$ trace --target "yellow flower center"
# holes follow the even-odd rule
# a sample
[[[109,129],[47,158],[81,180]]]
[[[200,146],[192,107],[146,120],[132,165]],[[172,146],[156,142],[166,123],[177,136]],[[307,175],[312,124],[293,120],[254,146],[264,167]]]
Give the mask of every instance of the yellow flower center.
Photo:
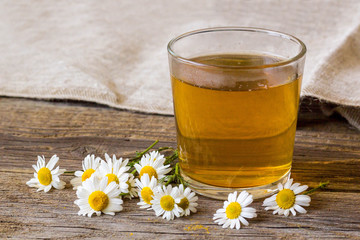
[[[45,186],[49,185],[52,181],[52,176],[51,172],[48,168],[44,167],[40,169],[37,174],[38,174],[38,179],[40,183],[41,184]]]
[[[149,201],[153,200],[153,192],[150,187],[144,187],[141,191],[141,196],[145,203],[150,204],[148,205],[152,205],[153,204]]]
[[[127,181],[126,184],[128,184],[128,190],[130,193],[131,189],[131,185],[129,181]]]
[[[154,178],[158,178],[158,176],[156,170],[151,166],[144,166],[141,170],[139,175],[141,176],[139,176],[140,178],[144,175],[142,174],[148,174],[151,181],[152,176],[156,177]]]
[[[82,182],[83,182],[89,178],[95,171],[94,169],[87,169],[82,175]]]
[[[167,195],[163,196],[160,200],[160,204],[162,208],[166,211],[170,211],[173,210],[175,203],[175,201],[173,197],[169,195]]]
[[[277,204],[280,208],[284,209],[288,209],[292,207],[294,205],[295,201],[295,195],[293,191],[289,189],[283,189],[277,194],[276,199]]]
[[[92,209],[96,211],[101,211],[106,208],[109,202],[109,198],[108,197],[104,192],[100,191],[95,191],[91,193],[88,199],[89,204]]]
[[[235,219],[239,217],[241,213],[242,209],[240,204],[237,202],[231,202],[227,207],[225,211],[226,215],[228,219]]]
[[[108,184],[109,184],[114,181],[118,184],[119,184],[119,180],[117,176],[115,174],[111,173],[107,174],[106,177],[108,177]]]
[[[189,202],[187,198],[185,197],[181,199],[180,203],[176,204],[184,210],[186,210],[189,206]]]

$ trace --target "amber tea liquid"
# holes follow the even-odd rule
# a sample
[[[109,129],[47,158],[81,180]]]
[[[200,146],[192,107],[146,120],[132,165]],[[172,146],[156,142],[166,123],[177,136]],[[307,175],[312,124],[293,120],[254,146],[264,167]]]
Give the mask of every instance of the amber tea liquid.
[[[260,66],[264,64],[268,65],[280,61],[277,57],[262,55],[212,55],[199,57],[191,60],[196,62],[223,67],[227,73],[235,72],[227,85],[227,79],[218,79],[208,86],[200,86],[197,82],[207,81],[211,83],[213,79],[196,79],[196,74],[189,68],[188,74],[192,80],[176,78],[172,75],[172,84],[176,121],[180,166],[183,174],[192,179],[205,184],[221,187],[242,188],[261,186],[275,182],[287,174],[291,167],[296,126],[300,85],[300,77],[292,74],[293,70],[278,72],[258,69],[261,73],[256,81],[246,81],[251,78],[252,71],[245,71],[237,75],[235,66]],[[185,79],[187,70],[183,70]]]

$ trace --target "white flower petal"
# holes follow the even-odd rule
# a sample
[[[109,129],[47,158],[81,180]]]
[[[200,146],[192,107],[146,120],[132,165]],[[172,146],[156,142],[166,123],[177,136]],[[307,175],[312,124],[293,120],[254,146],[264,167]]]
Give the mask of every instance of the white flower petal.
[[[274,210],[279,208],[279,206],[275,205],[277,206],[265,207],[266,212],[267,211],[270,210]]]
[[[231,223],[231,222],[228,218],[222,227],[225,228],[229,227]]]
[[[302,185],[304,186],[300,186],[293,190],[294,193],[297,194],[298,194],[306,190],[308,187],[307,185]]]
[[[291,186],[293,182],[293,179],[292,178],[290,179],[284,184],[284,188],[286,189],[290,189]]]
[[[135,164],[134,166],[138,173],[140,174],[141,170],[142,167],[138,164]]]
[[[44,192],[47,192],[51,189],[52,185],[50,184],[44,187]]]
[[[244,217],[240,216],[239,219],[243,225],[244,224],[246,226],[250,225],[249,224],[248,222]]]
[[[119,212],[123,210],[123,206],[120,204],[124,203],[121,201],[121,203],[118,201],[113,201],[116,199],[111,199],[107,207],[103,210],[104,213],[109,212]]]
[[[111,211],[103,210],[102,212],[105,214],[114,216],[115,214],[115,213]],[[122,208],[121,206],[121,210],[117,210],[120,211],[122,210]],[[98,217],[100,215],[99,213]]]
[[[245,207],[249,205],[253,202],[253,198],[252,195],[249,195],[241,204],[242,207]]]
[[[215,212],[218,213],[225,213],[226,209],[224,208],[220,208],[222,209],[219,209]]]
[[[296,217],[296,212],[293,207],[291,208],[290,209],[290,210],[294,217],[295,215]]]
[[[296,210],[300,213],[306,213],[307,211],[302,207],[296,204],[294,206],[295,210]]]
[[[91,192],[95,191],[94,183],[93,180],[94,182],[94,177],[92,176],[83,182],[82,183],[82,187],[84,187],[87,191]]]
[[[106,176],[102,178],[99,185],[99,190],[104,192],[108,185],[107,182],[108,184],[108,176],[107,178]],[[114,182],[110,182],[110,185],[109,183],[110,187],[108,188],[115,188],[114,184],[117,184]]]
[[[58,174],[59,172],[60,167],[58,165],[55,169],[51,170],[51,173],[54,174]],[[49,170],[50,170],[50,169],[49,168]]]
[[[251,207],[244,207],[246,208],[242,208],[242,212],[255,213],[256,213],[256,209]]]
[[[38,166],[36,165],[32,165],[32,166],[37,173],[39,170]]]
[[[39,155],[38,157],[37,164],[37,168],[40,169],[41,168],[40,163],[41,165],[41,160],[39,159],[41,159]]]
[[[290,210],[288,209],[287,208],[284,212],[285,217],[288,217]]]
[[[237,222],[236,220],[236,229],[239,230],[241,226],[239,219]]]
[[[60,190],[65,188],[66,183],[65,182],[60,180],[61,181],[52,181],[51,185],[55,188]]]
[[[249,195],[250,194],[246,191],[242,191],[239,195],[236,201],[239,203],[242,203]]]
[[[73,187],[74,191],[75,190],[80,186],[82,185],[82,179],[79,177],[78,177],[71,179],[70,182]]]
[[[44,156],[40,157],[42,156],[38,156],[39,169],[43,168],[44,166],[45,168],[45,160]]]
[[[234,192],[229,194],[228,197],[228,201],[231,202],[235,202],[236,201],[237,191]]]
[[[290,188],[290,190],[294,190],[295,189],[299,186],[300,186],[300,183],[294,183]]]
[[[236,221],[231,221],[230,228],[233,229],[235,227]]]
[[[278,213],[280,210],[279,206],[278,208],[276,208],[273,212],[274,215]]]
[[[32,178],[27,182],[25,183],[30,186],[30,185],[39,184],[39,182],[37,178]]]
[[[299,205],[307,204],[307,206],[308,206],[311,200],[310,196],[306,195],[297,195],[295,199],[295,202],[298,203],[299,203]]]
[[[253,218],[257,216],[257,214],[256,213],[246,212],[241,212],[241,217],[249,218]]]
[[[273,204],[274,203],[275,203],[276,198],[277,194],[273,195],[271,197],[267,198],[263,201],[263,205],[261,206],[268,206]]]
[[[53,155],[46,166],[50,171],[52,170],[57,163],[59,159],[57,156],[58,155]]]
[[[85,187],[79,186],[76,192],[77,197],[81,199],[82,198],[87,199],[89,196],[90,194],[91,193],[84,188]]]
[[[84,172],[82,171],[75,171],[74,175],[77,177],[82,177],[82,176]]]
[[[272,213],[275,214],[274,212],[276,212],[280,215],[283,215],[284,213],[284,209],[279,208],[277,209]]]

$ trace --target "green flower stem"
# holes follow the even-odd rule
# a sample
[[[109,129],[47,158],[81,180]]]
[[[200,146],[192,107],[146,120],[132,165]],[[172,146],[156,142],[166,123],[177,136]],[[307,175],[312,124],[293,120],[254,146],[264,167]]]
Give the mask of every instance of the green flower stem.
[[[312,189],[305,192],[304,195],[310,195],[316,191],[320,189],[325,189],[326,187],[329,183],[329,181],[325,181],[327,182],[320,183],[319,186],[316,187]]]
[[[156,151],[160,152],[166,150],[176,150],[174,148],[170,147],[161,147]]]
[[[166,181],[165,186],[169,185],[170,183],[183,184],[185,186],[189,185],[184,181],[184,180],[180,173],[180,170],[179,163],[176,163],[176,164],[172,171],[172,174],[165,178],[161,180],[161,182]]]
[[[166,162],[165,160],[164,165],[170,164],[175,160],[178,158],[178,151],[176,150],[174,150],[174,152],[171,156],[167,157],[166,158]]]
[[[154,143],[149,146],[149,147],[139,154],[140,156],[140,157],[146,153],[152,148],[160,141],[158,140],[157,139]]]
[[[137,163],[140,161],[141,157],[145,154],[159,142],[159,140],[157,140],[146,149],[142,152],[136,154],[136,157],[129,159],[129,161],[128,166],[132,167]]]
[[[179,174],[179,164],[178,162],[175,166],[175,174]]]
[[[74,171],[65,171],[64,174],[74,174],[76,172]]]
[[[168,178],[166,184],[165,182],[165,186],[167,186],[174,181],[175,177],[175,175],[170,175]]]

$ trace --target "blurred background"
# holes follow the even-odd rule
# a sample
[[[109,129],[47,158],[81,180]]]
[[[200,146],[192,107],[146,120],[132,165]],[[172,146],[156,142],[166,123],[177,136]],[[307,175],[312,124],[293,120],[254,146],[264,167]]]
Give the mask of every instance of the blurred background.
[[[227,26],[236,26],[266,28],[291,34],[304,41],[308,49],[302,88],[302,97],[311,96],[321,100],[324,112],[329,115],[336,111],[343,115],[353,125],[360,128],[360,1],[355,0],[303,1],[270,0],[264,1],[204,1],[167,1],[157,0],[149,1],[0,1],[0,95],[46,99],[68,99],[95,102],[118,108],[152,113],[173,114],[166,45],[173,38],[185,32],[201,28]]]

